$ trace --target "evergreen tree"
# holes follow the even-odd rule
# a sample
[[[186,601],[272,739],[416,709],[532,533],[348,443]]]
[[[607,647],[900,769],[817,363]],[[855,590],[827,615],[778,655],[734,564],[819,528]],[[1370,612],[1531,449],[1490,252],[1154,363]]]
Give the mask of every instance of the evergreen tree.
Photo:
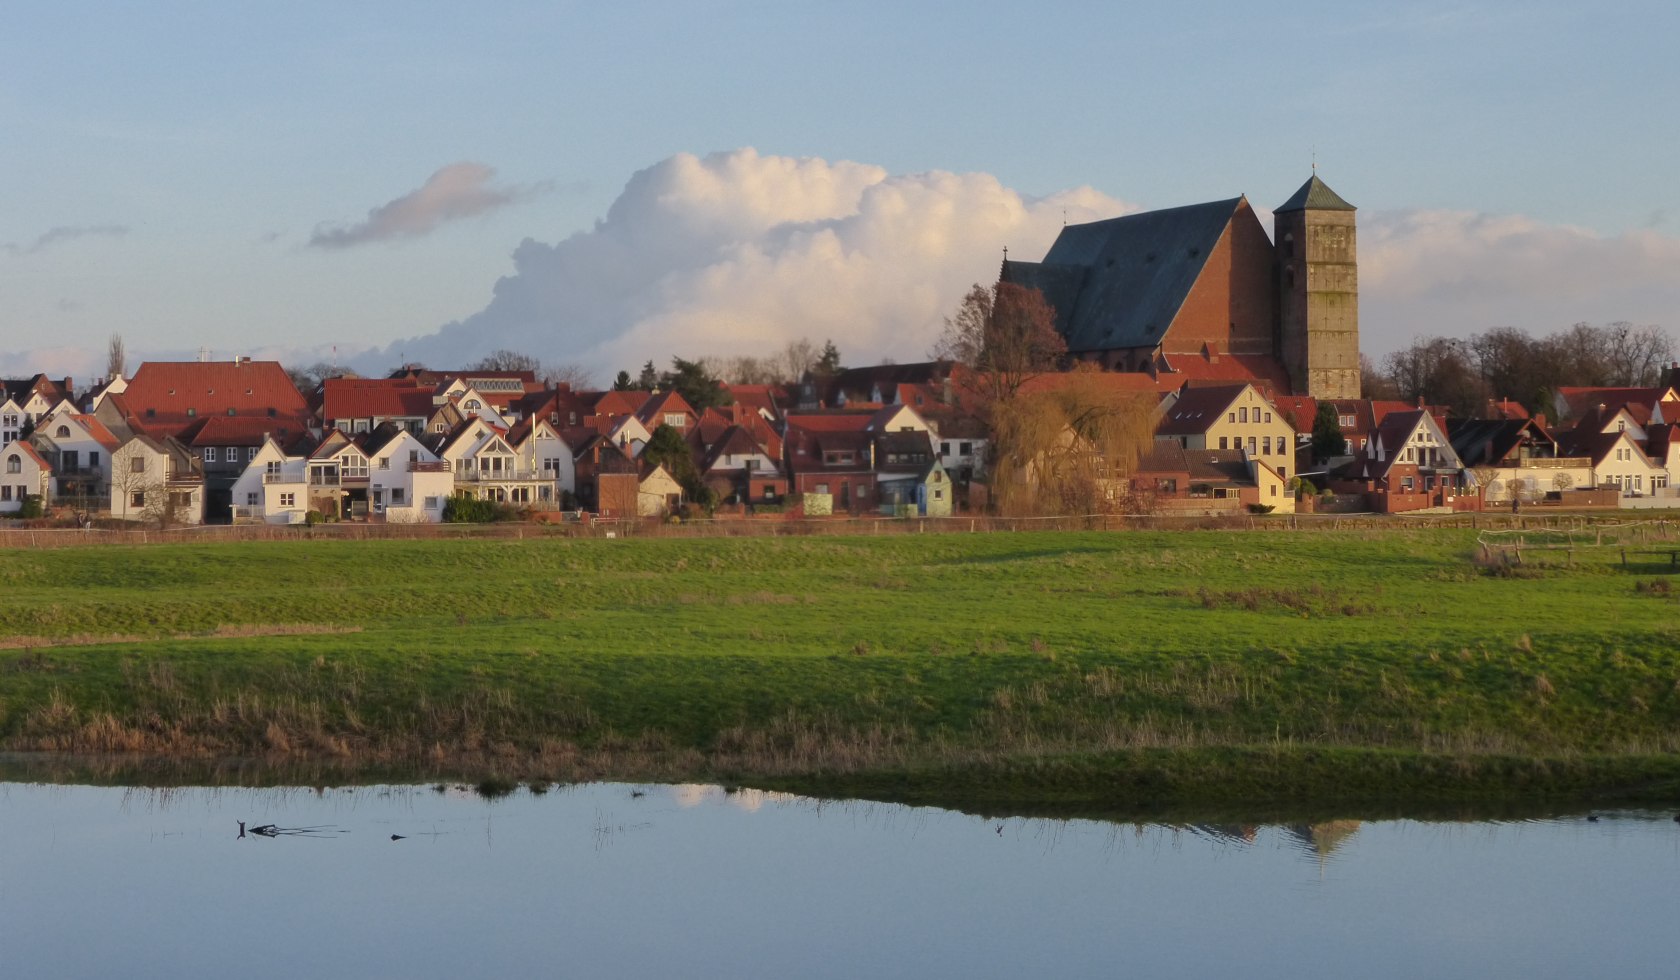
[[[662,387],[678,392],[698,412],[703,412],[707,408],[721,407],[730,403],[732,399],[720,380],[714,377],[702,363],[673,357],[673,371],[667,372],[660,379]]]
[[[643,366],[634,386],[637,390],[652,391],[659,385],[659,376],[655,369],[652,361],[648,360]]]
[[[1319,402],[1312,430],[1312,452],[1315,459],[1322,460],[1347,455],[1347,443],[1340,429],[1337,408],[1329,402]]]
[[[815,374],[825,377],[831,377],[842,371],[840,351],[830,338],[826,343],[814,369]]]
[[[627,391],[634,389],[634,383],[626,370],[621,370],[618,373],[612,387],[616,391]]]

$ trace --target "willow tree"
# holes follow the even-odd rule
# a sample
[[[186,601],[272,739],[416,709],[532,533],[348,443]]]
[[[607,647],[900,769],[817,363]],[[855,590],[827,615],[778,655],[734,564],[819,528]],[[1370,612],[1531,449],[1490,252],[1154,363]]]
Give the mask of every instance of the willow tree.
[[[990,431],[988,470],[993,506],[1003,514],[1089,513],[1108,508],[1110,499],[1125,492],[1125,480],[1152,439],[1154,399],[1114,386],[1112,377],[1087,364],[1066,372],[1059,370],[1067,352],[1065,341],[1055,327],[1055,312],[1039,290],[1001,282],[991,289],[976,284],[967,295],[930,353],[968,368],[959,374],[965,402]]]
[[[1091,514],[1125,508],[1130,489],[1129,480],[1141,455],[1152,445],[1156,400],[1147,394],[1113,385],[1114,376],[1083,364],[1071,372],[1033,375],[992,416],[991,497],[998,512],[1007,515]]]

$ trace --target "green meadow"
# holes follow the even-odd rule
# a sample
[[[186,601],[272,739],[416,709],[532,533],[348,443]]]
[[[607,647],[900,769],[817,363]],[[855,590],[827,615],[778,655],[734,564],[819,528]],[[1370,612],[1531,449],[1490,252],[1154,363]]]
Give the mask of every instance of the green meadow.
[[[1665,554],[1607,549],[1528,555],[1520,567],[1478,563],[1474,531],[1385,528],[1351,531],[1004,533],[725,539],[300,541],[8,551],[0,567],[0,749],[123,758],[333,760],[341,766],[497,774],[518,779],[705,778],[891,798],[1156,803],[1247,800],[1680,800],[1680,581]]]

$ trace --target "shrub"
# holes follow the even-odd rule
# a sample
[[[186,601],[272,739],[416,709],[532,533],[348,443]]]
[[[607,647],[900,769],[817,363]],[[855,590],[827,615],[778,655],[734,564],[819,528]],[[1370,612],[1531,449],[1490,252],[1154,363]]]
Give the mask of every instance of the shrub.
[[[514,508],[493,501],[473,498],[463,493],[457,493],[449,498],[445,503],[443,511],[443,521],[447,523],[488,523],[513,519],[518,515]]]
[[[1275,505],[1255,503],[1247,505],[1247,509],[1251,514],[1260,515],[1269,514],[1275,509]]]

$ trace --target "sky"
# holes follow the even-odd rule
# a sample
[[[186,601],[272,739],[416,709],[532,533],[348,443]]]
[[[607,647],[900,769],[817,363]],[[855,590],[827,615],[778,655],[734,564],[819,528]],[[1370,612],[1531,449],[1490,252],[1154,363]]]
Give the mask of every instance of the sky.
[[[1461,336],[1507,324],[1542,334],[1579,321],[1652,323],[1680,332],[1680,128],[1670,122],[1680,98],[1680,7],[1669,3],[1198,3],[1194,5],[805,2],[585,3],[90,3],[19,0],[0,37],[0,373],[102,374],[108,337],[122,335],[131,360],[245,354],[304,364],[328,358],[371,372],[415,360],[450,367],[505,347],[591,371],[600,382],[647,359],[754,353],[802,337],[835,339],[849,363],[920,359],[970,283],[993,281],[1000,257],[1040,258],[1062,224],[1246,194],[1265,220],[1313,171],[1359,208],[1362,347],[1377,358],[1423,335]]]

